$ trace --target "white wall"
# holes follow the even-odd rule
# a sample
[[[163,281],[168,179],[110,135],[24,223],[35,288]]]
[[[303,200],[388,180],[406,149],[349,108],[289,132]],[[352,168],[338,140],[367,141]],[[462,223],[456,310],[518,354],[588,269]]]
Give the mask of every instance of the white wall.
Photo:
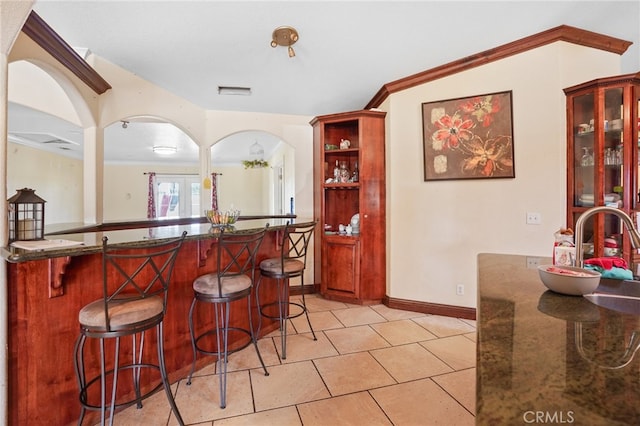
[[[106,164],[105,169],[104,190],[103,194],[104,200],[104,215],[105,221],[115,221],[138,220],[146,218],[147,210],[148,186],[148,176],[143,173],[150,172],[169,174],[199,174],[196,166],[137,165],[120,165]]]
[[[270,169],[266,168],[246,169],[242,166],[215,166],[212,171],[223,174],[217,177],[218,183],[218,207],[220,210],[239,209],[242,215],[256,215],[268,213],[268,203],[266,206],[262,195],[269,180],[268,173]]]
[[[618,55],[561,42],[550,45],[397,93],[390,96],[380,108],[387,111],[387,209],[388,297],[459,306],[476,307],[476,257],[479,253],[488,252],[550,256],[554,231],[565,225],[566,167],[565,98],[562,88],[596,78],[620,73],[620,59]],[[515,179],[491,179],[424,182],[421,103],[513,90],[513,138],[515,149]],[[525,212],[539,212],[542,218],[542,225],[525,225]],[[456,287],[459,283],[465,286],[465,296],[456,296]]]
[[[83,189],[82,185],[83,161],[77,160],[13,143],[8,143],[7,152],[7,189],[9,197],[13,196],[18,189],[27,188],[35,189],[35,194],[45,200],[45,224],[79,222],[82,217],[82,205]]]

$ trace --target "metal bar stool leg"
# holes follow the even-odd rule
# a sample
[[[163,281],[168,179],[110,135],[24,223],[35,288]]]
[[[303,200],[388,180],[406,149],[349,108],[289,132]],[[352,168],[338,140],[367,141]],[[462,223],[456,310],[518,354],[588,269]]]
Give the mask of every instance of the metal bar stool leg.
[[[104,425],[106,413],[106,385],[105,358],[104,339],[100,339],[100,345],[101,367],[101,424]]]
[[[109,425],[113,426],[113,421],[116,403],[116,394],[118,377],[119,361],[120,337],[115,338],[116,343],[115,347],[114,358],[113,382],[112,386],[111,399],[111,405],[109,421]],[[106,376],[103,376],[103,387],[106,380]],[[103,360],[103,373],[105,373],[104,366],[104,357]],[[103,402],[103,411],[106,405]],[[104,344],[104,339],[101,339],[102,344]]]
[[[229,314],[229,302],[225,302],[220,308],[220,317],[222,320],[223,334],[222,341],[223,348],[220,354],[220,346],[218,346],[218,361],[221,369],[220,376],[221,409],[226,407],[226,386],[227,382],[228,342]],[[219,304],[215,304],[217,310]]]
[[[191,369],[186,382],[187,385],[191,385],[192,381],[192,377],[195,371],[197,352],[195,330],[194,331],[193,315],[195,306],[198,300],[194,297],[189,312],[188,321],[189,319],[189,327],[191,339],[193,355],[193,361]]]
[[[160,370],[161,378],[164,386],[165,392],[170,403],[171,408],[180,426],[184,426],[184,422],[178,409],[174,399],[168,378],[166,370],[166,366],[164,354],[163,329],[163,322],[161,322],[156,326],[157,334],[157,339],[158,343],[157,345]]]
[[[256,334],[254,333],[252,315],[251,298],[251,294],[247,298],[248,303],[247,308],[248,308],[249,322],[250,332],[252,341],[258,357],[261,364],[265,373],[265,377],[269,375],[258,347]],[[261,321],[261,317],[260,312],[258,312],[259,322]],[[256,301],[258,297],[256,292]],[[259,311],[259,303],[257,306]]]
[[[279,315],[281,335],[282,355],[282,359],[286,359],[286,347],[287,333],[288,311],[288,281],[277,279],[278,293]]]
[[[84,345],[86,338],[82,333],[76,341],[74,352],[75,355],[74,360],[74,364],[78,386],[80,393],[79,397],[81,405],[81,411],[78,420],[78,426],[81,426],[86,413],[86,409],[84,405],[87,399],[87,396],[85,388],[86,383],[86,373],[84,365]]]
[[[144,343],[144,331],[140,335],[140,342],[139,349],[135,349],[138,347],[137,342],[137,333],[132,334],[132,353],[133,365],[137,365],[141,364],[142,360],[143,347]],[[136,405],[138,409],[142,408],[141,396],[140,387],[140,375],[141,367],[137,366],[132,369],[132,376],[134,385],[134,389],[137,401]],[[138,358],[136,361],[136,351],[138,354]]]
[[[304,273],[301,277],[302,298],[302,302],[303,308],[308,324],[313,336],[313,341],[317,340],[317,338],[314,331],[309,317],[305,299],[304,280]]]
[[[262,280],[262,276],[260,273],[255,287],[256,302],[258,318],[258,325],[256,333],[257,336],[260,336],[261,329],[262,323],[262,308],[261,308],[259,295],[260,285]],[[249,313],[251,316],[251,310],[250,308]],[[249,296],[249,301],[250,299],[250,294]],[[253,332],[253,327],[252,330]]]

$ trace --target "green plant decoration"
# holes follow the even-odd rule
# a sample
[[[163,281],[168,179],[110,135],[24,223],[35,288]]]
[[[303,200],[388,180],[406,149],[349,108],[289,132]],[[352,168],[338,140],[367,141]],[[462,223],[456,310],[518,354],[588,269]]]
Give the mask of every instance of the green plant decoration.
[[[243,164],[245,169],[254,168],[265,168],[269,166],[268,162],[264,160],[246,160],[242,161],[242,165]]]

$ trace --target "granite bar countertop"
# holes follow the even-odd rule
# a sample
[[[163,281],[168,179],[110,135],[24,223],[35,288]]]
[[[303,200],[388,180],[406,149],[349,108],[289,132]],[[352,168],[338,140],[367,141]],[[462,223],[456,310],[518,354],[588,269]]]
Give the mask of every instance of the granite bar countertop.
[[[479,284],[477,363],[477,392],[476,421],[478,425],[555,424],[598,425],[640,425],[640,353],[640,316],[598,306],[579,296],[565,296],[548,291],[539,278],[537,268],[527,268],[527,256],[492,254],[480,254],[478,258]],[[597,291],[611,292],[623,285],[637,285],[632,283],[603,279]],[[551,259],[532,256],[543,264],[551,264]]]
[[[45,238],[53,247],[40,250],[28,250],[11,246],[0,248],[0,255],[6,260],[13,263],[67,256],[76,256],[100,252],[102,248],[102,239],[105,235],[110,243],[119,243],[117,244],[137,243],[144,241],[153,241],[178,237],[185,231],[187,232],[186,240],[194,240],[214,237],[219,228],[212,227],[209,223],[194,222],[186,224],[170,224],[158,226],[129,228],[125,229],[113,229],[112,225],[108,226],[105,231],[93,231],[96,227],[87,227],[92,231],[78,232],[79,228],[74,228],[68,233],[59,231],[54,234],[46,234]],[[313,223],[313,219],[305,218],[277,217],[266,217],[238,220],[233,226],[225,228],[225,232],[240,233],[263,228],[268,224],[270,232],[283,229],[288,222],[304,225]],[[59,246],[55,247],[56,240],[60,242]]]

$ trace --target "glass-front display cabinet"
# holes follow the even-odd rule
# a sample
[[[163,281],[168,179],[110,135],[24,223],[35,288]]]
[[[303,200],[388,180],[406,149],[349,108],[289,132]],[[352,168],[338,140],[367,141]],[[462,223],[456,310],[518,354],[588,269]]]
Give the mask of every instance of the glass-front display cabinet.
[[[596,206],[608,206],[623,210],[637,225],[640,201],[639,184],[640,169],[638,152],[640,144],[638,137],[640,90],[640,73],[636,73],[594,80],[564,89],[567,99],[567,227],[574,229],[578,217],[590,208]],[[637,250],[633,250],[620,218],[611,214],[598,214],[585,221],[582,250],[585,259],[591,257],[620,257],[625,259],[636,275],[636,263],[640,260]]]

